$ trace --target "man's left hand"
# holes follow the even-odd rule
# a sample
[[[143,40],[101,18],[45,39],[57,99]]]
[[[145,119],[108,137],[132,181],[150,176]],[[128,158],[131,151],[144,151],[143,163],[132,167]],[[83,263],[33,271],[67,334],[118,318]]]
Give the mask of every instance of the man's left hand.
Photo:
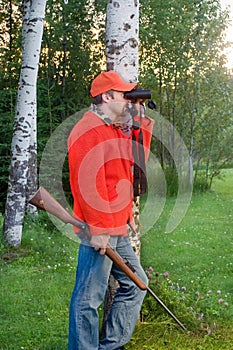
[[[109,241],[110,235],[108,234],[104,234],[100,235],[96,235],[91,237],[90,242],[92,246],[95,250],[99,250],[100,254],[103,255],[105,254],[107,245]]]

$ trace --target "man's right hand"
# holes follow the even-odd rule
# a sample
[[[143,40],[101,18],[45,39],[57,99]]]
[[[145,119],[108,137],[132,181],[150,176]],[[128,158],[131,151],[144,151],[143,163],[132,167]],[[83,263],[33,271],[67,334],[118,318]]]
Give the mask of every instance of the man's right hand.
[[[90,243],[95,250],[99,250],[100,254],[103,255],[105,254],[107,245],[109,241],[110,237],[110,235],[108,234],[103,234],[101,235],[95,235],[91,237],[90,242]]]

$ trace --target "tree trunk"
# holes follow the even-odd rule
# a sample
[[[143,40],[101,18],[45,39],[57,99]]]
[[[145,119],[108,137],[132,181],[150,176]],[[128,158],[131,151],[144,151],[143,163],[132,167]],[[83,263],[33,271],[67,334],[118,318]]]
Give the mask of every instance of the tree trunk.
[[[135,0],[122,0],[112,1],[110,0],[107,6],[106,21],[106,56],[107,70],[113,70],[119,73],[123,78],[125,80],[133,83],[138,81],[138,58],[139,36],[139,1]],[[140,202],[138,196],[134,202],[134,216],[136,227],[133,233],[129,228],[129,236],[133,247],[138,257],[140,256],[140,241],[139,208]],[[116,280],[111,276],[109,281],[109,285],[104,302],[104,308],[103,331],[104,329],[106,320],[116,291],[118,287]]]
[[[109,1],[107,6],[106,21],[106,56],[107,70],[114,70],[121,74],[124,80],[134,83],[138,81],[138,58],[139,36],[139,1],[135,0],[119,0],[117,1]],[[129,231],[132,244],[139,257],[140,253],[139,207],[139,198],[136,198],[134,202],[134,213],[136,228],[135,232]]]
[[[139,36],[139,1],[135,0],[119,0],[117,1],[109,1],[107,6],[106,23],[106,50],[107,70],[113,70],[119,72],[126,82],[138,82],[138,58]]]
[[[22,60],[15,119],[13,133],[11,149],[11,161],[4,224],[4,235],[7,244],[18,247],[21,243],[23,222],[24,218],[26,199],[35,191],[36,185],[36,175],[37,171],[36,162],[37,145],[36,136],[36,85],[43,30],[43,23],[45,12],[46,0],[23,0],[22,50]]]

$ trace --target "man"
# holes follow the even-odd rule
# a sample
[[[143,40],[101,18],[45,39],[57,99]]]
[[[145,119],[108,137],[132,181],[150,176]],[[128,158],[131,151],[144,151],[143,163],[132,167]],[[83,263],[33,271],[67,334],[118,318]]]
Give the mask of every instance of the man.
[[[147,284],[147,278],[132,248],[127,235],[127,223],[133,224],[132,212],[133,188],[132,167],[133,163],[132,152],[132,141],[127,132],[123,132],[124,115],[128,114],[128,109],[130,101],[125,99],[124,92],[132,90],[137,84],[127,83],[116,72],[110,71],[101,73],[93,80],[90,92],[92,99],[92,107],[73,128],[68,140],[68,147],[71,189],[74,200],[74,214],[77,218],[86,222],[90,226],[91,239],[83,238],[82,232],[77,232],[81,239],[75,285],[70,305],[69,341],[68,350],[113,350],[124,349],[123,345],[128,342],[134,330],[145,294],[105,255],[106,245],[110,244],[123,258],[128,260],[144,283]],[[104,299],[110,273],[115,277],[119,284],[113,303],[106,322],[105,332],[100,340],[99,335],[99,327],[98,308]]]

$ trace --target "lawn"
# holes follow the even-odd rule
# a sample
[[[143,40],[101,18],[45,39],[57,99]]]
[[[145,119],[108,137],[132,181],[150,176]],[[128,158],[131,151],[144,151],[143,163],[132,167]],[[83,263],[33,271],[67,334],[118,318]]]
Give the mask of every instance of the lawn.
[[[173,232],[168,234],[164,233],[168,214],[174,205],[174,201],[169,200],[163,213],[152,230],[142,238],[142,255],[141,260],[144,267],[153,268],[151,283],[158,296],[172,308],[179,319],[187,325],[188,333],[178,329],[174,322],[169,321],[168,315],[164,312],[160,323],[158,320],[158,306],[153,310],[157,318],[153,319],[151,311],[149,314],[152,320],[139,325],[130,344],[129,349],[221,349],[233,349],[233,336],[232,332],[233,318],[233,263],[232,259],[233,231],[232,227],[233,221],[233,170],[224,170],[221,179],[215,180],[212,192],[193,196],[191,204],[183,221]],[[190,307],[190,320],[188,313],[184,314],[183,303]],[[145,300],[144,307],[147,315],[149,309]],[[169,278],[165,278],[163,274],[169,274]],[[173,293],[169,291],[169,287],[173,289]],[[151,307],[151,301],[147,304]]]
[[[150,286],[165,303],[186,326],[188,331],[183,331],[157,303],[149,297],[146,298],[142,310],[141,320],[138,324],[131,341],[127,346],[127,350],[136,349],[158,350],[163,349],[182,350],[201,349],[212,350],[233,349],[233,294],[233,264],[232,260],[233,230],[233,170],[224,170],[223,179],[215,180],[212,192],[193,196],[187,214],[179,226],[172,233],[164,234],[168,214],[174,205],[174,199],[167,200],[164,210],[154,227],[142,237],[142,247],[141,260],[144,268],[150,272]],[[34,222],[28,218],[25,223],[22,246],[17,249],[7,249],[1,244],[1,257],[0,261],[1,275],[0,285],[1,301],[0,315],[1,319],[0,350],[65,350],[67,346],[68,308],[75,277],[78,243],[61,234],[49,222],[44,213],[40,213],[39,221]]]

